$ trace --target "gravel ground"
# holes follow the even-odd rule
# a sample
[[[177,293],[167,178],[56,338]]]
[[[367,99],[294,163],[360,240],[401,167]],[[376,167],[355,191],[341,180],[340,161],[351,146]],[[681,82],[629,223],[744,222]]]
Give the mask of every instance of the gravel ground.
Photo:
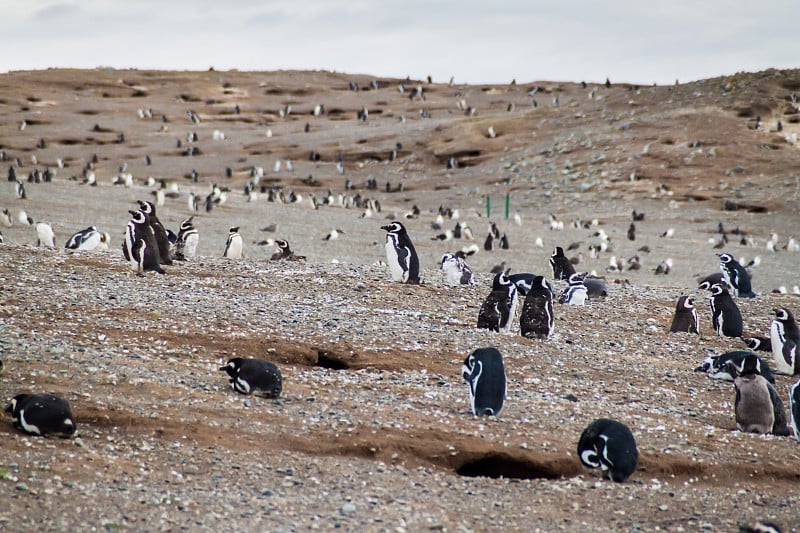
[[[430,88],[425,104],[411,101],[394,87],[353,93],[340,88],[346,76],[322,73],[168,73],[52,71],[3,75],[1,150],[21,159],[20,175],[59,156],[68,161],[53,183],[28,185],[28,200],[17,200],[11,183],[0,186],[0,205],[53,223],[60,245],[76,230],[94,224],[112,235],[111,251],[90,253],[36,248],[34,229],[14,222],[0,248],[0,348],[6,371],[0,379],[0,398],[22,391],[53,391],[71,401],[80,432],[71,440],[31,438],[1,424],[0,523],[5,531],[134,530],[343,531],[735,531],[738,525],[767,519],[798,531],[800,448],[792,438],[742,434],[735,429],[732,385],[692,371],[703,357],[743,347],[740,341],[713,335],[706,297],[698,294],[702,335],[667,334],[676,298],[695,289],[695,277],[717,271],[714,243],[719,221],[731,232],[726,251],[762,261],[752,272],[757,299],[739,302],[748,335],[765,333],[772,308],[785,305],[800,315],[797,296],[770,293],[774,287],[798,285],[798,254],[764,248],[771,231],[785,244],[800,220],[797,149],[777,144],[775,132],[750,130],[743,102],[772,118],[797,72],[757,74],[734,80],[703,81],[674,88],[631,89],[615,86],[600,102],[587,99],[577,84],[541,85],[560,94],[560,107],[505,112],[509,98],[521,108],[530,86]],[[556,333],[545,342],[475,329],[476,314],[491,284],[490,268],[503,260],[516,272],[550,273],[547,260],[553,246],[579,242],[580,267],[606,276],[610,295],[580,308],[556,305]],[[229,164],[236,168],[227,204],[195,217],[200,233],[199,258],[167,268],[167,275],[134,276],[118,253],[128,208],[151,193],[140,181],[149,173],[180,184],[180,196],[159,209],[159,217],[172,229],[187,215],[186,192],[206,192],[214,174]],[[430,241],[437,206],[457,207],[481,244],[486,234],[485,195],[499,202],[508,192],[523,224],[494,217],[511,241],[511,250],[482,251],[468,260],[479,277],[475,287],[448,288],[435,266],[439,255],[467,243]],[[240,191],[249,164],[262,163],[276,183],[306,196],[345,192],[331,160],[342,150],[348,174],[359,188],[368,176],[407,184],[402,194],[360,190],[379,199],[384,209],[368,219],[357,209],[245,201]],[[639,468],[625,484],[614,484],[581,467],[574,450],[582,428],[597,417],[614,417],[631,427],[640,449]],[[509,382],[507,403],[497,420],[473,418],[459,367],[469,351],[493,345],[504,354]],[[392,284],[383,261],[383,220],[402,216],[416,203],[423,213],[407,223],[422,258],[422,286]],[[284,392],[278,401],[237,395],[217,368],[232,356],[269,358],[283,369]],[[175,148],[175,139],[194,127],[205,136],[224,126],[226,145],[201,144],[204,154],[190,163]],[[303,138],[304,118],[283,122],[269,111],[289,103],[306,114],[315,101],[325,101],[328,114]],[[220,259],[228,226],[241,225],[248,257],[243,262]],[[268,262],[273,249],[254,242],[287,237],[305,262]],[[233,90],[243,107],[256,109],[235,122],[207,97],[228,98]],[[609,256],[628,257],[641,254],[642,270],[606,274]],[[97,188],[69,180],[97,151]],[[609,233],[614,248],[593,259],[587,250],[598,227]],[[135,113],[146,104],[170,115],[167,133]],[[137,183],[128,189],[109,185],[121,161],[128,161]],[[126,142],[98,144],[93,122],[126,134]],[[624,239],[633,208],[648,213],[633,243]],[[404,145],[397,162],[377,161],[369,153],[393,146],[399,137]],[[480,110],[476,118],[456,113],[456,89]],[[768,208],[769,213],[721,210],[724,199]],[[271,172],[276,158],[296,160],[294,174]],[[357,124],[354,112],[363,101],[372,106],[367,124]],[[655,266],[669,256],[675,263],[669,276],[654,276]],[[204,176],[198,185],[182,178],[191,164]],[[194,126],[182,113],[196,106],[204,121]],[[146,98],[114,93],[147,84]],[[547,229],[551,212],[566,223],[563,232]],[[785,399],[792,379],[778,375],[778,390]],[[745,230],[753,242],[741,246],[731,229]],[[463,167],[449,172],[442,162],[453,154]],[[332,227],[345,231],[338,241],[321,240]],[[299,180],[312,172],[322,185],[304,187]],[[489,123],[502,133],[496,140],[480,134]],[[319,163],[303,161],[313,148],[325,155]],[[571,221],[595,219],[600,226],[574,228]],[[155,170],[142,166],[143,153],[153,154]],[[416,118],[419,106],[430,110],[432,119]],[[45,149],[32,149],[39,137],[49,140]],[[214,76],[232,81],[225,91]],[[275,222],[276,232],[259,230]]]

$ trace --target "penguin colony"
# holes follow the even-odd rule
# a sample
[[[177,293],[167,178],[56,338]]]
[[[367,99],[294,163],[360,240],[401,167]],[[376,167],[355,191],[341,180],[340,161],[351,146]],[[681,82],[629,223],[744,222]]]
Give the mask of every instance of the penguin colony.
[[[712,378],[733,381],[736,395],[734,417],[741,431],[800,437],[800,380],[790,388],[788,420],[767,362],[747,351],[717,355],[699,367]],[[493,279],[492,290],[479,309],[477,328],[509,333],[514,325],[520,300],[524,298],[519,323],[521,336],[545,341],[554,333],[553,288],[544,276],[525,273],[513,275],[502,269]],[[139,201],[140,210],[132,211],[122,246],[124,256],[136,273],[155,272],[162,274],[174,260],[190,260],[196,255],[198,235],[191,216],[183,221],[176,235],[165,228],[156,215],[156,207],[164,204],[165,191],[153,191],[157,202]],[[593,421],[579,437],[578,452],[581,463],[590,468],[600,468],[612,481],[623,482],[636,470],[638,454],[633,434],[625,425],[607,418]],[[737,339],[743,337],[743,320],[735,298],[755,298],[746,268],[729,254],[719,254],[721,274],[702,281],[700,287],[710,291],[711,322],[716,335]],[[469,386],[469,404],[475,416],[498,416],[506,396],[507,383],[502,356],[495,348],[479,348],[467,357],[462,367],[462,376]],[[68,402],[52,394],[21,394],[13,398],[7,409],[15,426],[32,435],[73,435],[76,429]],[[746,341],[751,350],[771,350],[776,373],[800,376],[800,361],[797,354],[800,337],[791,310],[777,308],[767,337],[752,337]],[[233,390],[242,394],[259,394],[269,399],[281,395],[282,379],[278,367],[264,360],[235,358],[219,369],[227,373]],[[556,247],[550,259],[554,282],[567,281],[558,303],[581,306],[609,294],[604,282],[576,269],[561,247]],[[419,258],[405,226],[397,221],[382,227],[386,232],[385,253],[392,281],[414,285],[421,283]],[[466,261],[469,251],[443,254],[439,266],[449,286],[455,287],[479,283]],[[700,326],[694,298],[683,294],[678,300],[669,332],[700,334]],[[108,249],[109,236],[92,225],[69,238],[64,248],[75,250]],[[244,243],[237,226],[231,228],[222,257],[244,259]],[[492,223],[483,250],[509,249],[509,238]],[[35,224],[39,247],[56,248],[53,226],[41,221]],[[461,221],[433,239],[447,242],[471,231]],[[274,240],[277,250],[271,260],[298,259],[285,239]],[[214,186],[204,204],[206,211],[225,203],[225,191]],[[269,196],[287,203],[300,203],[299,195],[270,189]],[[114,182],[129,188],[133,177],[122,168]],[[14,180],[17,199],[28,198],[22,181]],[[669,274],[673,260],[667,259],[656,270],[656,274]],[[14,220],[6,208],[0,218],[1,225],[10,227]],[[249,183],[244,195],[253,202],[257,183]],[[605,251],[606,236],[596,233],[601,242],[589,251]],[[363,206],[371,215],[380,210],[373,200]],[[614,258],[607,271],[621,271],[624,266]],[[93,172],[86,172],[83,183],[96,186]],[[636,240],[636,226],[631,222],[627,236],[630,241]],[[192,122],[200,125],[201,119],[194,111],[186,111]],[[18,220],[34,226],[34,221],[22,212]],[[324,240],[336,240],[341,231],[333,230]],[[557,230],[564,225],[553,217],[550,228]],[[366,106],[359,113],[359,119],[366,122],[368,114]],[[312,201],[315,208],[338,200]],[[448,168],[458,169],[458,161],[448,159]],[[339,174],[345,174],[342,160],[336,162]],[[200,203],[190,200],[190,210],[197,211]],[[634,220],[643,220],[643,215],[634,212]],[[671,238],[675,233],[669,229],[663,236]],[[198,142],[194,132],[187,142]],[[280,171],[280,161],[275,161],[274,171]],[[215,131],[215,140],[225,139]],[[282,113],[291,114],[290,105]]]

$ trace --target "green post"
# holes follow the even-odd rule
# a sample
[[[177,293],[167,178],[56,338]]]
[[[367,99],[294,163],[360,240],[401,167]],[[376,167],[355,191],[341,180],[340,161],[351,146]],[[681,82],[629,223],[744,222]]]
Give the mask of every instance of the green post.
[[[505,201],[505,218],[507,221],[509,217],[510,203],[510,194],[506,194]]]
[[[489,196],[487,196],[486,199],[486,206],[487,218],[491,218],[491,201]]]

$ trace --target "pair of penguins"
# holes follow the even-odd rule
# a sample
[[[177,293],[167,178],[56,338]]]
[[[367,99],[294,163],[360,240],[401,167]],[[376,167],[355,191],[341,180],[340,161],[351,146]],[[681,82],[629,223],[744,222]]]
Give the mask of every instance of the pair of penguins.
[[[590,468],[601,468],[603,475],[617,482],[623,482],[635,471],[638,461],[638,451],[634,437],[629,428],[620,422],[609,419],[596,419],[584,429],[579,439],[577,450],[581,463]],[[507,393],[507,383],[502,355],[496,348],[481,348],[468,355],[462,366],[462,376],[469,386],[469,393],[471,410],[475,416],[497,416],[501,410]]]
[[[65,399],[52,393],[42,393],[30,394],[25,393],[14,396],[4,411],[12,416],[13,425],[28,434],[38,436],[54,435],[64,437],[70,437],[76,433],[77,427],[69,402]],[[278,367],[269,361],[237,357],[229,360],[227,364],[218,369],[227,373],[233,390],[245,395],[255,394],[268,398],[278,398],[282,391],[282,376]]]
[[[141,275],[147,271],[154,271],[162,274],[166,273],[160,265],[173,265],[173,244],[175,259],[182,260],[190,258],[194,256],[199,238],[199,234],[193,224],[193,217],[189,217],[182,222],[177,236],[172,240],[168,231],[157,217],[155,204],[148,201],[139,201],[140,209],[136,211],[130,210],[132,217],[126,227],[125,238],[122,244],[123,255],[130,264],[132,269]]]

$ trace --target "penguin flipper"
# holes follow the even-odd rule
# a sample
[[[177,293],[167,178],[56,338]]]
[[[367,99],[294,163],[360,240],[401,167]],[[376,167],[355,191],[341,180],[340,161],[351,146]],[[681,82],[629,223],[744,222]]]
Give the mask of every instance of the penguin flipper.
[[[782,400],[776,390],[771,384],[767,383],[767,387],[769,392],[771,402],[773,406],[774,418],[772,433],[778,436],[791,436],[791,431],[787,424],[788,421]]]
[[[794,367],[795,371],[797,370],[797,361],[796,363],[797,355],[797,344],[791,339],[787,337],[784,341],[782,348],[782,355],[787,365]]]

